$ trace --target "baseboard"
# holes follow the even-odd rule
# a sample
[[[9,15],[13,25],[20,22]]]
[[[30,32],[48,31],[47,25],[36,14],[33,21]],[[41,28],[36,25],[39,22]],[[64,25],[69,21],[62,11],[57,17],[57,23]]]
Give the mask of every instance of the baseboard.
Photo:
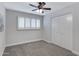
[[[51,42],[53,41],[43,40],[49,43],[53,43]]]
[[[72,50],[72,53],[77,54],[75,55],[79,56],[79,53],[76,51]]]
[[[24,42],[20,42],[7,45],[5,46],[8,47],[21,44],[33,42],[43,40],[41,39],[37,39],[33,40]]]
[[[1,52],[0,56],[2,56],[4,52],[5,48],[5,46],[1,51]]]

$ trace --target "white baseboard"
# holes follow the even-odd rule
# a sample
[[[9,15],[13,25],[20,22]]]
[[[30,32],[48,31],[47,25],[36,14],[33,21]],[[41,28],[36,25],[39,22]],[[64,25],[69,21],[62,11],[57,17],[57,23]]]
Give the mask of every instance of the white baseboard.
[[[43,40],[41,39],[36,39],[34,40],[22,42],[15,43],[6,45],[6,47],[17,45],[27,43],[38,41]]]
[[[4,52],[5,48],[5,47],[0,50],[1,51],[0,56],[2,56]]]
[[[79,52],[72,50],[72,54],[73,53],[79,56]]]
[[[53,43],[51,42],[53,41],[43,40],[49,43]]]

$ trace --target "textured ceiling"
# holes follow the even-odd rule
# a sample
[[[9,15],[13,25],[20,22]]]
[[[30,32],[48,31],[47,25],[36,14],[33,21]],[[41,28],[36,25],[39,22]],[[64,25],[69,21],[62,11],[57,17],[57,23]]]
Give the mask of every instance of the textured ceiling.
[[[20,11],[31,13],[40,15],[44,15],[48,13],[54,12],[60,9],[70,5],[75,3],[69,2],[46,2],[47,6],[46,4],[46,7],[49,7],[53,9],[50,11],[45,11],[45,13],[43,14],[33,11],[32,10],[36,8],[29,6],[29,3],[36,5],[39,5],[35,2],[5,2],[4,5],[7,9],[10,9]]]

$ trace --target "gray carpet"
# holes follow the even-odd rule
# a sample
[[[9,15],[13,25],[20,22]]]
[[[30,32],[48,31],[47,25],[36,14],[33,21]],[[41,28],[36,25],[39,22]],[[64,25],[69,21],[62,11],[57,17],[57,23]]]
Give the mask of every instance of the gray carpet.
[[[41,40],[42,41],[33,42],[19,45],[8,47],[6,47],[4,52],[3,56],[77,56],[70,51],[60,47],[54,44],[51,44]]]

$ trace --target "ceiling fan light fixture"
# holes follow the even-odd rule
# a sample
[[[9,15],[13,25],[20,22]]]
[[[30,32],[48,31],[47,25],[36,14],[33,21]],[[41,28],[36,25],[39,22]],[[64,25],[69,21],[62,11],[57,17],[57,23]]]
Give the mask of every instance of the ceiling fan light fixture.
[[[41,13],[44,11],[41,9],[38,10],[36,10],[36,12]]]
[[[36,12],[39,12],[39,10],[36,10]]]
[[[41,9],[38,11],[41,13],[44,11]]]

